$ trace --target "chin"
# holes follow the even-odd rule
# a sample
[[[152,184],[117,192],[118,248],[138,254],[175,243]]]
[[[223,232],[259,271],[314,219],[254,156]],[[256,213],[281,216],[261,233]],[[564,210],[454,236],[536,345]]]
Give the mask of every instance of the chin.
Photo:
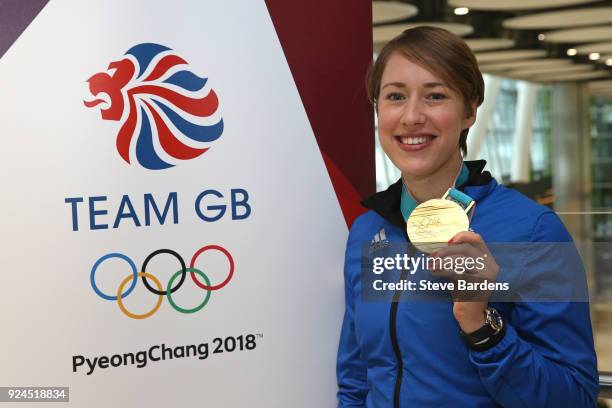
[[[422,178],[429,176],[434,173],[434,166],[429,165],[425,166],[411,165],[406,165],[399,168],[402,174],[403,175],[415,177]]]
[[[436,161],[432,161],[430,157],[428,161],[426,158],[409,158],[403,157],[397,160],[392,160],[396,167],[400,170],[403,175],[411,176],[421,178],[426,177],[430,175],[436,171],[440,167],[440,163]]]

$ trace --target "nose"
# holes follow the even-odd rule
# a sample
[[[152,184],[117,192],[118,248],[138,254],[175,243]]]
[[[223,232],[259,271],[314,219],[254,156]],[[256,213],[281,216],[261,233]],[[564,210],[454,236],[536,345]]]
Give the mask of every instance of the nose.
[[[425,111],[425,107],[420,98],[411,97],[405,103],[401,118],[401,122],[403,126],[409,127],[413,127],[416,125],[421,125],[425,123],[426,119]]]

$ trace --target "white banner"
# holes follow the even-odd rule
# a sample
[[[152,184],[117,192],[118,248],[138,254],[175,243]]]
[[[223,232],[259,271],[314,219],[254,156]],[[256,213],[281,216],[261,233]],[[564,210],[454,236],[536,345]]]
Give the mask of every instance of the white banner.
[[[249,1],[73,1],[51,1],[0,61],[0,128],[4,157],[0,165],[4,192],[0,205],[2,217],[0,386],[69,386],[71,407],[330,407],[335,405],[335,357],[343,307],[342,264],[346,227],[312,131],[264,3]],[[43,401],[35,406],[58,406]]]

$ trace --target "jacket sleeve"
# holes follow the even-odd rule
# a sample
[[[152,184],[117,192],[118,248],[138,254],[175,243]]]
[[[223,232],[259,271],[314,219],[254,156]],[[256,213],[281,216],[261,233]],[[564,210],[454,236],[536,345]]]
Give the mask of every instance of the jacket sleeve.
[[[503,407],[594,407],[599,390],[597,368],[587,294],[582,302],[519,302],[515,304],[510,316],[505,319],[507,330],[503,339],[493,347],[484,351],[470,350],[470,359],[476,366],[482,382],[492,397]],[[533,232],[531,242],[571,242],[571,237],[555,213],[548,212],[540,215]],[[525,260],[524,280],[530,282],[529,267],[533,262],[546,263],[550,253]],[[572,243],[563,257],[580,257]],[[551,263],[569,261],[569,258],[559,259],[557,250],[556,259],[548,259]],[[579,261],[579,269],[573,268],[573,273],[583,273],[583,264]],[[545,285],[547,281],[540,276],[536,278],[538,284]],[[581,275],[580,280],[585,282],[585,278]],[[554,277],[554,270],[550,270]]]
[[[360,293],[355,293],[355,286],[360,275],[360,267],[361,251],[360,244],[355,237],[356,222],[351,230],[348,241],[345,256],[344,274],[345,288],[345,310],[341,333],[337,358],[338,404],[338,408],[350,408],[364,407],[368,390],[367,385],[367,366],[360,356],[360,349],[357,339],[355,327],[355,303]]]

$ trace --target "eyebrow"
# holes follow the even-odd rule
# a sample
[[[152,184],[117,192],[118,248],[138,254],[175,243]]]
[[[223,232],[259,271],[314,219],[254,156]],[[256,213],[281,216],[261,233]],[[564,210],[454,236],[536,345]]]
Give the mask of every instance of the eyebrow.
[[[449,86],[445,83],[441,82],[429,82],[424,84],[425,89],[426,88],[432,88],[440,86],[444,87],[448,87]],[[384,85],[381,89],[381,90],[389,86],[395,86],[399,88],[406,88],[405,84],[401,82],[392,82]]]

